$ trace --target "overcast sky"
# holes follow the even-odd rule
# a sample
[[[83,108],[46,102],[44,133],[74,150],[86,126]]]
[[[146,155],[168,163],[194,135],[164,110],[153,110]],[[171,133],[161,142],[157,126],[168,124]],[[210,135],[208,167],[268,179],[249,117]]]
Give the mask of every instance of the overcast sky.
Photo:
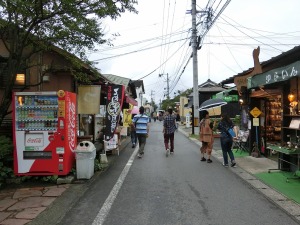
[[[104,74],[112,74],[129,78],[133,80],[143,79],[146,93],[145,97],[150,101],[151,95],[157,103],[165,98],[167,83],[167,73],[169,78],[170,95],[171,99],[178,90],[182,91],[193,87],[193,60],[187,61],[193,49],[189,45],[191,36],[192,18],[186,11],[191,9],[191,0],[140,0],[136,7],[139,12],[138,14],[126,13],[115,21],[105,20],[103,24],[107,38],[115,37],[114,46],[99,46],[100,50],[89,55],[90,60],[97,62],[96,66]],[[300,0],[253,0],[249,1],[231,0],[204,38],[202,48],[198,52],[198,84],[202,84],[209,79],[218,83],[253,66],[252,50],[260,45],[260,62],[265,61],[300,44]],[[197,0],[197,10],[203,11],[197,15],[197,22],[200,21],[200,15],[205,16],[204,10],[209,0]],[[215,0],[212,6],[215,16],[227,1]],[[198,25],[198,32],[205,30],[204,26]],[[117,34],[116,38],[113,34]]]

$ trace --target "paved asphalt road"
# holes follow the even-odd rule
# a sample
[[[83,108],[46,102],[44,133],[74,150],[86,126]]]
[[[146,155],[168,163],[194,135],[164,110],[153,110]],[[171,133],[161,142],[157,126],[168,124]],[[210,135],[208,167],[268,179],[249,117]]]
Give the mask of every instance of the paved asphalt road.
[[[82,190],[83,196],[69,210],[66,201],[62,202],[68,211],[60,221],[59,225],[91,225],[101,224],[110,225],[169,225],[194,225],[198,224],[213,225],[278,225],[287,224],[292,225],[298,223],[236,175],[230,171],[236,168],[224,168],[218,161],[213,159],[213,163],[200,162],[199,147],[178,131],[175,135],[175,154],[166,158],[164,150],[161,122],[152,122],[150,135],[147,141],[145,155],[141,160],[132,155],[137,151],[129,146],[122,151],[120,155],[109,169],[95,178],[87,185],[78,185],[78,195]],[[45,224],[52,224],[49,219]]]

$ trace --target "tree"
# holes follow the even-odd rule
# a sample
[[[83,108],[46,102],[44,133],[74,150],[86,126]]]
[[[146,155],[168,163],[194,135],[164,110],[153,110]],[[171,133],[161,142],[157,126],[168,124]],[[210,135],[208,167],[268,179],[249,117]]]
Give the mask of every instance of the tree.
[[[190,89],[188,89],[184,91],[178,91],[178,95],[177,95],[172,99],[167,99],[162,101],[162,105],[161,108],[165,110],[168,108],[170,108],[174,109],[176,105],[177,104],[175,103],[180,101],[180,97],[182,96],[186,97],[192,93],[193,92],[192,88]],[[175,92],[174,94],[176,94]]]
[[[0,67],[0,77],[5,75],[5,86],[0,104],[0,126],[3,119],[8,113],[17,72],[32,66],[29,59],[35,55],[54,48],[66,50],[59,53],[63,54],[72,62],[72,66],[68,70],[73,72],[75,79],[82,80],[88,80],[85,74],[77,68],[84,63],[91,65],[86,56],[86,50],[94,50],[97,44],[111,44],[111,40],[105,40],[103,31],[101,27],[101,20],[106,17],[116,19],[127,10],[131,12],[138,13],[133,5],[137,4],[137,0],[69,0],[0,0],[0,45],[1,40],[7,52],[7,57],[0,56],[0,62],[5,62],[5,67]],[[74,53],[77,57],[70,55]]]

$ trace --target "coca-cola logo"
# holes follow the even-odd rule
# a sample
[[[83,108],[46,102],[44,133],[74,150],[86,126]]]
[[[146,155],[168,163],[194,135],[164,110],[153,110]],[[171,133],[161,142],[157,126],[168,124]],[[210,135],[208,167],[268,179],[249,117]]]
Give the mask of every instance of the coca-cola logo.
[[[75,150],[76,131],[76,108],[74,103],[72,102],[70,103],[69,112],[69,146],[72,152],[73,151]]]
[[[28,138],[26,142],[30,144],[37,144],[42,143],[42,138]]]

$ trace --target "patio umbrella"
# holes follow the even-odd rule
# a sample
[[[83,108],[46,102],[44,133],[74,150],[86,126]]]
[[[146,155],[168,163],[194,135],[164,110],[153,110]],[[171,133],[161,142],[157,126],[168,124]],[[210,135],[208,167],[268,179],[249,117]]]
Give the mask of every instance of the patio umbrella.
[[[139,114],[139,107],[138,106],[134,106],[132,110],[131,109],[131,114]]]
[[[221,99],[211,99],[204,101],[200,106],[198,110],[201,111],[213,109],[220,107],[227,104],[227,102]]]

